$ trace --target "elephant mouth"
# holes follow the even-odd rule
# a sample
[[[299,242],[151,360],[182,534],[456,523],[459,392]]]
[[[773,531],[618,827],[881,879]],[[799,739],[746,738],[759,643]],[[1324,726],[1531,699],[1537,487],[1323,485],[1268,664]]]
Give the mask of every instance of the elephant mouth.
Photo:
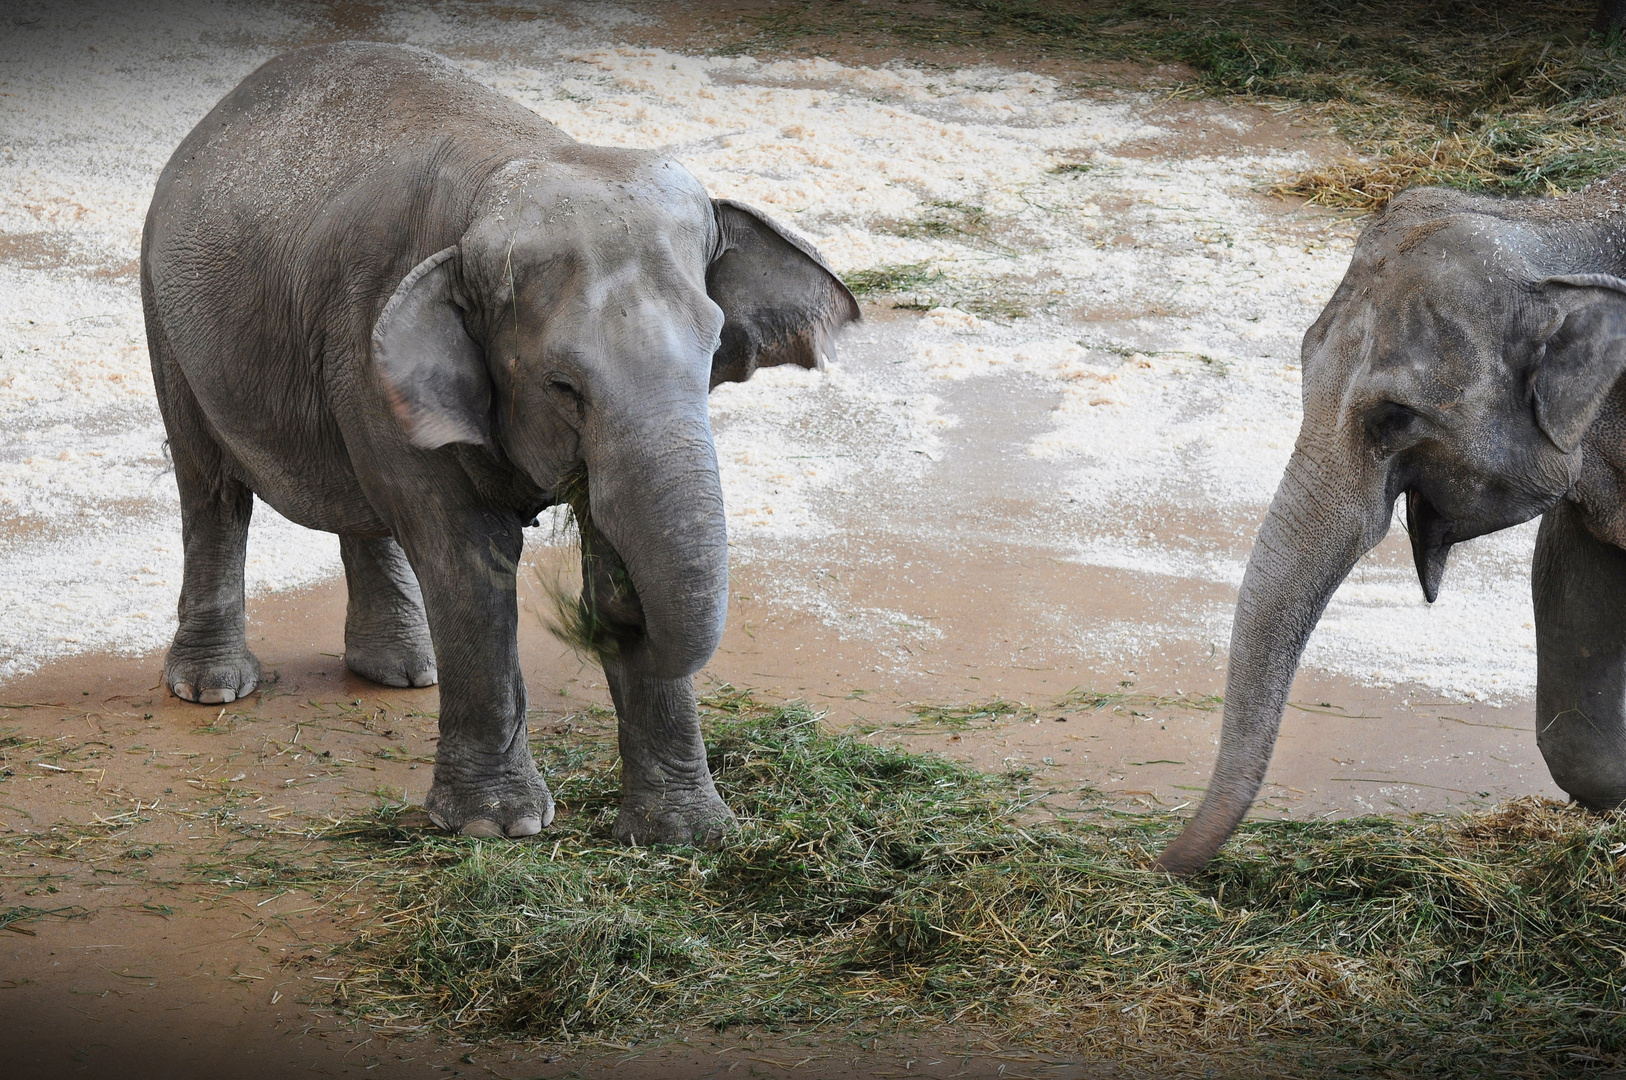
[[[1455,541],[1451,526],[1424,495],[1416,489],[1406,491],[1406,525],[1409,535],[1416,568],[1426,601],[1432,604],[1437,597],[1451,546]]]

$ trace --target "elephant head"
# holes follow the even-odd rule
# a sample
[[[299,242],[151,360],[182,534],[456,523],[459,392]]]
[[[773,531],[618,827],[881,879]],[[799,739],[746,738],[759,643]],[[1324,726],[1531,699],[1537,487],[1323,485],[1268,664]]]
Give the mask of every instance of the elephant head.
[[[1568,217],[1562,201],[1517,202],[1477,198],[1434,188],[1400,195],[1360,236],[1344,280],[1302,342],[1303,422],[1295,447],[1255,544],[1239,593],[1232,632],[1220,750],[1210,784],[1193,821],[1157,859],[1156,867],[1177,874],[1195,873],[1212,857],[1244,817],[1263,782],[1289,690],[1306,642],[1338,586],[1358,560],[1387,534],[1396,500],[1404,496],[1408,532],[1424,596],[1435,600],[1451,545],[1541,516],[1568,493],[1580,474],[1584,436],[1626,363],[1626,281],[1609,273],[1605,248]]]
[[[548,494],[573,465],[586,464],[593,526],[624,566],[632,593],[602,607],[648,675],[669,679],[690,675],[709,659],[722,632],[727,600],[726,534],[721,490],[707,407],[708,390],[722,381],[744,381],[759,365],[821,366],[834,331],[860,314],[854,298],[813,249],[745,205],[711,200],[689,172],[655,154],[574,145],[539,166],[510,168],[455,243],[422,261],[404,278],[376,320],[372,350],[377,377],[409,441],[420,449],[471,443],[510,463]]]

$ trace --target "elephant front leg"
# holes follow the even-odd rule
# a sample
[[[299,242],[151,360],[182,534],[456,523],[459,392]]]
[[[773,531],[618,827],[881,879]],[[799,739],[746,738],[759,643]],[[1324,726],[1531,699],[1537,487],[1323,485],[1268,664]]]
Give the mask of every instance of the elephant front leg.
[[[713,846],[736,827],[736,818],[716,792],[701,734],[692,676],[661,680],[643,672],[635,654],[601,656],[619,722],[618,733],[622,770],[622,796],[613,835],[619,842],[639,844],[667,843]]]
[[[419,584],[401,548],[393,539],[340,536],[340,547],[348,589],[344,661],[351,672],[382,685],[403,688],[432,686],[438,678],[434,651]]]
[[[1585,527],[1575,506],[1563,501],[1542,519],[1532,571],[1537,639],[1537,742],[1555,783],[1579,803],[1595,811],[1611,810],[1626,802],[1626,551],[1597,540]]]
[[[208,704],[230,703],[252,692],[261,678],[260,663],[247,646],[243,579],[247,537],[254,498],[248,487],[224,475],[206,478],[180,445],[172,442],[182,513],[183,541],[183,577],[178,610],[178,627],[164,664],[165,684],[181,699]]]
[[[440,827],[466,835],[522,837],[536,834],[553,821],[554,802],[531,754],[526,721],[527,697],[518,655],[515,577],[523,537],[517,520],[472,512],[473,521],[446,514],[446,520],[421,520],[401,538],[421,586],[440,679],[439,737],[432,784],[424,806]]]

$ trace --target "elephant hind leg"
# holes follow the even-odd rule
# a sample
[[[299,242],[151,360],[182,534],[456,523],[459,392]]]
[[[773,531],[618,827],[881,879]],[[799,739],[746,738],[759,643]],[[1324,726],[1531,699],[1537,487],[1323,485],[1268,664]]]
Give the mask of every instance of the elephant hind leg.
[[[181,699],[208,704],[230,703],[253,692],[261,678],[259,661],[247,647],[243,576],[248,531],[253,507],[253,492],[235,476],[171,350],[149,297],[144,296],[152,370],[174,468],[182,514],[183,576],[178,609],[178,627],[164,663],[164,683]]]
[[[243,579],[247,537],[253,505],[252,490],[228,474],[218,450],[206,444],[199,453],[198,442],[207,438],[196,428],[187,437],[177,438],[172,427],[170,447],[181,502],[184,564],[176,633],[164,663],[165,684],[181,699],[208,704],[230,703],[251,693],[260,682],[260,664],[247,645]]]
[[[1542,519],[1532,571],[1532,586],[1536,617],[1538,674],[1537,701],[1537,742],[1555,783],[1585,807],[1599,811],[1614,809],[1626,801],[1626,551],[1598,540],[1587,531],[1575,506],[1563,501]]]
[[[400,546],[390,537],[372,538],[341,536],[340,547],[348,588],[348,604],[345,629],[345,664],[352,672],[381,685],[396,687],[428,687],[438,682],[438,670],[419,584]]]

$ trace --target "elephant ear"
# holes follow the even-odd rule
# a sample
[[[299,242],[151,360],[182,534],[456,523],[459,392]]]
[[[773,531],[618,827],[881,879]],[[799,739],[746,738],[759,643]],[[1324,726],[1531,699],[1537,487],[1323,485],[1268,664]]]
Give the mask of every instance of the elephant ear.
[[[372,336],[372,360],[397,419],[414,447],[433,449],[451,443],[488,444],[491,440],[492,385],[481,347],[467,334],[460,311],[453,300],[452,277],[458,250],[454,245],[428,257],[405,276],[377,319]]]
[[[812,246],[748,206],[728,200],[712,201],[721,239],[706,275],[707,292],[726,316],[719,347],[713,357],[710,386],[726,381],[745,382],[757,368],[789,363],[821,371],[837,330],[860,317],[859,306],[851,293]]]

